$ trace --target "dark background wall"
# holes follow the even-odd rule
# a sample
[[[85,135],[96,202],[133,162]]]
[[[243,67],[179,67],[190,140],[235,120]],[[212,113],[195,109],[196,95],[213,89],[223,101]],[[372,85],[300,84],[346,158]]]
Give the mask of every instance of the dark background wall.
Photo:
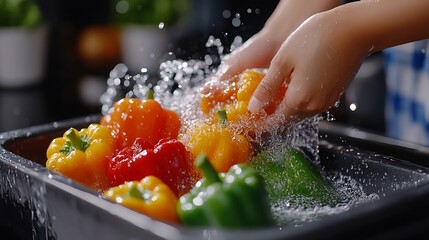
[[[49,43],[46,62],[46,73],[41,83],[36,86],[32,86],[14,89],[0,88],[0,132],[44,123],[100,113],[100,104],[94,99],[102,91],[110,71],[117,63],[122,62],[120,58],[113,58],[100,64],[90,64],[79,55],[79,41],[84,31],[91,26],[107,26],[112,24],[111,11],[111,1],[101,0],[76,0],[72,1],[64,0],[37,0],[41,8],[45,22],[49,30]],[[185,59],[202,59],[208,50],[205,44],[210,35],[220,39],[225,47],[229,47],[236,36],[241,36],[244,41],[260,30],[277,5],[278,0],[253,0],[241,1],[219,0],[192,0],[190,11],[180,23],[171,26],[170,50],[176,58]],[[345,122],[380,132],[384,132],[383,105],[383,95],[379,88],[383,88],[383,74],[380,70],[371,76],[357,82],[353,86],[353,98],[349,101],[343,99],[339,107],[333,110],[334,118],[339,122]],[[377,104],[368,104],[373,108],[362,107],[352,113],[348,108],[350,101],[359,102],[359,93],[371,94],[360,99],[369,99]],[[84,89],[89,90],[87,86],[94,87],[92,103],[82,97]],[[240,25],[236,26],[231,21],[239,16]],[[377,89],[367,83],[374,83],[373,77],[377,79]],[[373,101],[371,96],[378,96]]]
[[[100,106],[93,103],[89,104],[79,98],[80,87],[87,76],[95,77],[102,81],[107,80],[109,72],[120,60],[100,66],[90,66],[80,58],[77,51],[79,38],[83,30],[90,26],[97,25],[109,25],[111,21],[111,10],[110,1],[102,0],[76,0],[72,1],[64,0],[38,0],[45,22],[49,29],[49,43],[45,77],[42,82],[36,86],[32,86],[14,89],[0,88],[0,132],[59,120],[100,113]],[[185,20],[173,30],[171,41],[172,51],[180,59],[201,58],[205,53],[205,43],[210,35],[220,38],[228,46],[235,36],[241,35],[244,41],[260,29],[279,1],[235,1],[221,0],[217,1],[203,0],[194,0],[192,4],[192,8]],[[240,14],[240,20],[242,24],[238,27],[234,27],[231,22],[235,14]],[[229,10],[232,16],[226,19],[223,14],[224,10]],[[253,14],[247,13],[250,8]]]

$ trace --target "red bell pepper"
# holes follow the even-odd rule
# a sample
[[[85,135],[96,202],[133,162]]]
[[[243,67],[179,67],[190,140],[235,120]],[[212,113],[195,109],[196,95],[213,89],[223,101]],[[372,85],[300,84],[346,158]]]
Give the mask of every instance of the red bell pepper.
[[[172,138],[177,139],[181,126],[180,116],[172,110],[163,108],[159,102],[153,99],[153,95],[148,94],[148,99],[142,100],[135,98],[123,98],[114,104],[112,112],[102,117],[100,121],[100,124],[107,127],[111,130],[119,149],[131,146],[137,137],[143,137],[148,141],[155,145],[161,138]]]
[[[156,176],[173,190],[176,196],[180,196],[189,191],[198,179],[198,175],[193,164],[193,160],[192,155],[179,140],[167,138],[161,139],[158,143],[154,145],[143,138],[139,137],[134,142],[132,146],[123,149],[109,162],[108,173],[109,178],[113,186],[117,186],[127,181],[138,181],[147,176]]]

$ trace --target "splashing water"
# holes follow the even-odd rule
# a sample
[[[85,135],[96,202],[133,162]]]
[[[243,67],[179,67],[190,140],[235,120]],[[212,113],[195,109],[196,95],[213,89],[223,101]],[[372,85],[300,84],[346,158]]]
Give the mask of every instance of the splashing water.
[[[326,216],[342,213],[352,208],[352,207],[379,199],[378,195],[374,193],[368,195],[364,191],[362,185],[357,181],[348,176],[343,175],[337,172],[336,172],[329,176],[328,176],[334,187],[338,192],[338,194],[341,198],[335,206],[319,206],[317,205],[313,207],[291,207],[291,203],[287,200],[278,202],[271,207],[275,221],[280,225],[286,225],[301,226],[303,223],[315,221]]]
[[[204,115],[199,108],[200,104],[201,87],[208,79],[212,79],[216,69],[217,62],[224,57],[224,48],[220,40],[210,36],[206,44],[206,48],[215,48],[215,53],[206,55],[203,60],[169,60],[161,63],[159,71],[159,79],[152,80],[143,68],[142,73],[133,76],[128,74],[128,68],[123,64],[118,64],[111,72],[107,81],[108,88],[101,97],[102,109],[102,114],[107,114],[111,112],[114,103],[122,97],[132,97],[144,99],[148,90],[152,89],[156,100],[165,108],[173,110],[180,115],[184,129],[204,121]],[[373,196],[367,197],[357,182],[342,176],[331,179],[333,183],[346,198],[342,203],[333,207],[329,206],[310,208],[291,208],[287,201],[276,204],[272,208],[275,217],[280,224],[297,224],[307,221],[312,221],[322,216],[336,214],[348,210],[354,204],[376,198]],[[315,162],[319,164],[318,145],[318,124],[322,117],[317,116],[286,126],[273,126],[268,136],[261,133],[257,134],[254,140],[264,146],[283,144],[284,146],[298,148],[305,150]],[[236,38],[231,49],[235,49],[241,42],[241,38]]]
[[[110,73],[107,83],[108,88],[105,93],[101,96],[102,110],[102,114],[107,114],[111,112],[114,103],[118,100],[124,97],[132,97],[144,99],[148,90],[153,89],[155,98],[164,107],[173,110],[178,113],[182,120],[183,129],[193,125],[204,120],[204,116],[199,107],[200,106],[201,86],[209,79],[214,80],[212,76],[215,72],[216,60],[223,58],[223,54],[224,48],[220,40],[210,36],[206,44],[206,48],[216,48],[216,54],[206,55],[203,60],[171,60],[160,63],[159,79],[151,80],[146,70],[134,76],[128,74],[128,68],[123,64],[118,64]],[[269,137],[260,133],[256,135],[255,140],[262,145],[268,145],[272,143],[284,142],[287,146],[305,148],[317,161],[318,157],[317,142],[318,130],[317,125],[321,117],[317,116],[286,126],[274,126],[268,131],[272,133]],[[241,38],[235,38],[233,49],[241,44]]]

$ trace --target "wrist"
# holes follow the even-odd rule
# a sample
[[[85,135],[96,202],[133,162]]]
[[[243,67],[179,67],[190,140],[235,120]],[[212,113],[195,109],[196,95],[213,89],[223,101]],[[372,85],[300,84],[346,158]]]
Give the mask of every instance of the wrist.
[[[340,41],[347,46],[347,49],[355,54],[359,54],[364,58],[371,54],[379,49],[375,47],[374,35],[371,32],[370,21],[366,21],[362,19],[364,14],[362,12],[366,11],[366,7],[363,6],[361,2],[354,2],[340,6],[328,11],[321,13],[326,18],[325,22],[333,30],[327,30],[335,33],[337,38],[341,39]]]
[[[281,0],[272,15],[267,21],[261,33],[263,35],[268,39],[279,46],[283,43],[290,34],[294,31],[306,20],[313,15],[324,11],[329,10],[340,5],[344,1],[338,0],[314,0],[310,1],[294,0]]]
[[[429,0],[411,0],[407,1],[399,0],[394,0],[366,1],[362,0],[357,2],[346,4],[333,10],[333,13],[347,28],[348,33],[354,37],[356,43],[369,51],[368,54],[385,49],[386,48],[413,41],[429,38],[429,14],[426,13],[429,8]]]

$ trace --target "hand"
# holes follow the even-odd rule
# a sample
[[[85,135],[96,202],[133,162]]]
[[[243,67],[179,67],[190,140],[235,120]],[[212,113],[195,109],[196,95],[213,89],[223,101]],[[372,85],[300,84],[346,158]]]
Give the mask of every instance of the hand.
[[[283,41],[283,39],[274,38],[273,35],[267,30],[265,29],[253,36],[241,46],[224,58],[216,73],[207,80],[202,86],[201,91],[204,95],[209,93],[216,95],[226,91],[231,86],[231,82],[235,76],[247,69],[256,68],[268,68],[270,62],[280,47]]]
[[[279,49],[285,38],[286,37],[274,37],[274,34],[266,28],[253,36],[248,40],[241,46],[231,53],[229,55],[225,56],[219,69],[216,75],[219,79],[223,80],[231,78],[247,69],[256,68],[268,68],[271,60]]]
[[[219,69],[217,75],[223,80],[230,78],[246,69],[255,68],[267,68],[283,42],[299,25],[309,17],[316,13],[325,11],[333,8],[341,4],[342,0],[309,0],[305,1],[297,0],[281,0],[273,13],[267,21],[263,29],[251,38],[242,46],[228,56],[224,58],[223,62]]]
[[[258,112],[275,97],[280,86],[286,82],[287,88],[283,101],[276,110],[275,117],[278,125],[278,115],[282,115],[284,122],[297,121],[327,110],[336,102],[356,73],[363,60],[369,53],[370,48],[363,43],[366,41],[360,41],[359,34],[349,28],[344,22],[338,23],[338,16],[332,10],[312,16],[301,25],[286,39],[273,59],[265,77],[255,91],[248,107],[251,112]],[[273,124],[273,121],[266,120],[267,123]]]
[[[285,39],[289,37],[291,33],[309,17],[316,13],[325,11],[333,8],[341,4],[342,0],[328,0],[322,1],[318,0],[314,0],[310,2],[298,0],[281,0],[279,4],[274,12],[261,31],[245,42],[246,43],[224,58],[222,63],[217,72],[205,84],[202,88],[202,94],[217,94],[224,91],[231,85],[229,80],[246,69],[255,68],[267,68],[270,64],[271,60],[275,56]],[[267,102],[273,97],[268,95]]]

